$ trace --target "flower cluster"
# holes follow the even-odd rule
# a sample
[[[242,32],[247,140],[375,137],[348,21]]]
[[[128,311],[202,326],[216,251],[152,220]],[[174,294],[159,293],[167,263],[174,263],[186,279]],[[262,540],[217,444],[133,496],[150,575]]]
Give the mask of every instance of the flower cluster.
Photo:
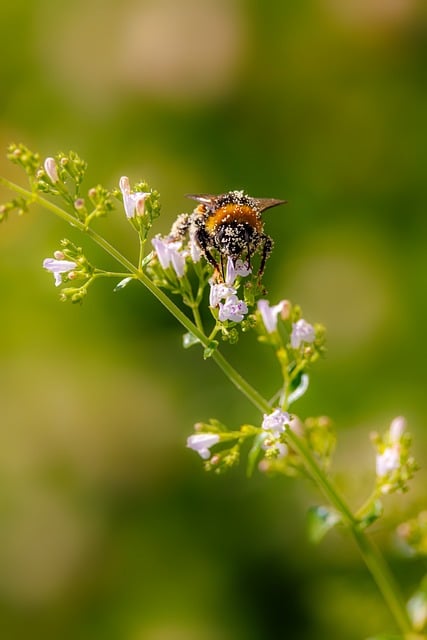
[[[288,448],[284,441],[285,427],[289,427],[291,422],[291,418],[288,412],[285,412],[280,409],[275,409],[271,414],[264,414],[262,425],[262,429],[266,432],[261,446],[264,451],[267,459],[276,458],[280,459],[285,457],[288,452]]]
[[[247,472],[251,475],[256,465],[262,473],[277,473],[294,477],[303,472],[303,462],[295,446],[295,438],[309,448],[325,469],[329,466],[330,459],[335,445],[335,435],[331,427],[331,421],[326,417],[308,418],[304,423],[297,417],[277,408],[264,415],[260,426],[245,424],[238,430],[231,430],[214,418],[207,423],[196,423],[195,432],[187,438],[187,447],[197,452],[204,461],[205,469],[209,471],[222,472],[235,465],[240,460],[242,448],[250,441],[251,446],[248,456]]]
[[[331,505],[312,507],[309,512],[310,538],[317,543],[335,524],[346,526],[351,532],[386,599],[397,611],[396,619],[405,637],[409,638],[409,630],[421,633],[427,623],[427,577],[405,606],[385,570],[383,560],[364,538],[364,529],[382,515],[382,497],[391,493],[405,491],[418,466],[410,453],[411,440],[404,418],[396,417],[383,435],[371,434],[375,450],[375,488],[355,515],[335,489],[328,472],[336,440],[330,419],[324,416],[301,419],[293,412],[293,405],[308,391],[311,366],[325,351],[325,332],[322,325],[308,323],[299,307],[284,299],[273,305],[267,298],[261,280],[267,259],[273,247],[273,240],[263,232],[261,213],[267,208],[284,203],[280,200],[251,198],[240,190],[217,196],[189,196],[199,202],[193,213],[179,215],[167,236],[149,232],[160,211],[159,195],[144,182],[132,185],[126,175],[120,178],[118,189],[109,190],[99,185],[83,190],[86,164],[75,152],[42,158],[22,145],[10,145],[8,159],[25,170],[31,186],[26,190],[2,178],[3,183],[18,195],[0,207],[0,222],[11,212],[25,213],[35,201],[89,237],[121,265],[125,272],[113,272],[91,265],[79,247],[64,239],[59,250],[43,261],[43,268],[53,276],[62,301],[81,302],[92,283],[102,277],[119,279],[114,291],[122,289],[131,281],[140,281],[186,329],[183,346],[202,345],[204,357],[212,357],[235,386],[248,398],[261,414],[256,424],[244,424],[234,430],[214,419],[196,424],[186,446],[200,455],[206,470],[220,473],[232,467],[246,456],[248,476],[256,469],[264,473],[279,473],[290,476],[306,474],[321,488]],[[272,348],[276,361],[277,381],[268,401],[246,381],[218,351],[217,335],[233,343],[240,333],[255,328],[259,343]],[[133,263],[90,227],[92,221],[113,210],[115,198],[122,204],[122,217],[138,234],[139,258]],[[399,526],[398,532],[411,554],[427,555],[427,515],[425,511],[416,518]],[[186,314],[173,300],[174,295],[187,307]]]
[[[416,517],[399,525],[397,529],[397,533],[399,537],[405,544],[406,548],[411,555],[418,555],[427,556],[427,511],[421,511]]]
[[[96,271],[85,257],[81,248],[75,245],[70,241],[66,239],[61,241],[61,249],[54,252],[53,257],[43,259],[43,268],[53,274],[56,287],[73,281],[80,281],[81,285],[77,287],[62,287],[60,294],[60,301],[70,301],[74,303],[81,302],[87,294],[88,287],[96,276]]]
[[[234,262],[230,256],[227,261],[226,275],[224,283],[215,283],[211,278],[210,283],[210,294],[209,301],[211,309],[218,309],[218,321],[223,322],[230,321],[240,323],[248,312],[248,307],[245,301],[238,298],[237,294],[236,279],[246,277],[253,272],[245,261],[238,259]]]
[[[418,467],[414,459],[410,454],[411,435],[406,431],[406,421],[403,417],[399,416],[392,421],[390,426],[383,436],[376,433],[371,434],[371,439],[376,449],[376,482],[378,492],[382,494],[389,494],[398,491],[407,491],[408,487],[408,482],[413,476]]]

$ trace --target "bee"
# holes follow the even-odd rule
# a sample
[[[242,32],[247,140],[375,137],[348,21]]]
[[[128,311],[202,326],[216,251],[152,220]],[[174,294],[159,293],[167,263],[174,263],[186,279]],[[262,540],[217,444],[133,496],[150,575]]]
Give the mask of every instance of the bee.
[[[264,223],[261,215],[266,209],[287,203],[286,201],[272,198],[253,198],[241,191],[234,190],[227,193],[218,195],[200,194],[187,194],[187,197],[199,203],[191,215],[183,214],[177,221],[174,234],[181,235],[189,230],[191,239],[196,242],[207,261],[214,267],[216,276],[224,280],[225,265],[229,256],[234,262],[238,259],[246,260],[249,268],[251,267],[251,257],[258,252],[262,253],[258,273],[259,279],[264,272],[266,261],[271,252],[273,245],[273,241],[264,231]],[[215,255],[219,255],[219,261]]]

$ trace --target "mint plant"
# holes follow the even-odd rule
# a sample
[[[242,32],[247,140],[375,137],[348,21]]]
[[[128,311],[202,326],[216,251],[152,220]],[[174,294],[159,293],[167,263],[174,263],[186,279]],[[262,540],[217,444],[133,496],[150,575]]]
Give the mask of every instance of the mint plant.
[[[225,425],[213,417],[203,416],[187,439],[187,447],[199,455],[206,471],[220,474],[240,463],[245,464],[248,477],[257,472],[273,476],[309,477],[327,503],[311,507],[309,514],[309,532],[312,540],[317,543],[334,527],[349,530],[396,623],[395,635],[382,635],[382,640],[423,639],[427,620],[427,576],[406,603],[381,553],[367,532],[368,527],[382,516],[386,495],[406,492],[418,467],[411,452],[411,438],[404,418],[399,416],[380,434],[374,433],[371,437],[375,453],[375,483],[364,504],[354,513],[335,486],[331,473],[332,458],[336,445],[336,434],[327,416],[302,417],[294,411],[294,404],[307,392],[312,367],[325,352],[325,327],[305,317],[300,307],[286,299],[269,301],[261,277],[273,242],[264,234],[261,214],[263,206],[275,206],[283,201],[254,199],[239,190],[215,197],[194,197],[199,203],[193,214],[179,214],[168,235],[157,234],[154,227],[161,210],[159,194],[143,181],[132,186],[127,177],[122,177],[117,188],[108,189],[100,185],[85,187],[86,163],[74,152],[43,159],[20,143],[9,147],[7,157],[26,172],[29,185],[25,188],[0,177],[0,182],[13,193],[12,199],[0,206],[0,221],[13,213],[23,215],[36,204],[87,236],[117,262],[117,271],[111,271],[93,263],[80,247],[67,239],[61,240],[41,266],[51,275],[62,302],[81,303],[99,278],[111,278],[114,292],[136,282],[142,284],[174,317],[184,330],[183,348],[200,348],[203,359],[211,358],[230,381],[260,413],[256,424]],[[256,333],[260,349],[271,349],[277,361],[278,379],[274,396],[266,400],[221,353],[221,342],[235,343],[251,331]],[[137,262],[132,262],[94,229],[97,218],[112,214],[115,209],[134,230],[139,250]],[[416,518],[397,527],[403,543],[412,555],[427,554],[427,519],[424,511]]]

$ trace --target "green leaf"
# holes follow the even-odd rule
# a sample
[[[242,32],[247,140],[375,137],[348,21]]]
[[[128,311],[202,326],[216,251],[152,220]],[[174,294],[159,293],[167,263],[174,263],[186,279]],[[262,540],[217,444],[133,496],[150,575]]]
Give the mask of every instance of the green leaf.
[[[188,332],[183,335],[183,348],[187,349],[200,342],[198,338],[193,334],[189,332]]]
[[[366,528],[375,522],[378,518],[382,516],[383,512],[383,504],[379,499],[374,501],[370,504],[369,508],[361,518],[359,524],[362,529]]]
[[[314,543],[319,543],[329,530],[333,528],[338,523],[341,521],[340,515],[336,511],[329,507],[321,506],[317,506],[315,507],[311,507],[308,512],[308,533],[310,541]]]
[[[113,292],[116,292],[124,288],[128,285],[130,281],[134,279],[131,275],[130,277],[127,277],[118,282],[118,284],[114,287]]]
[[[246,474],[247,472],[247,477],[251,477],[254,471],[265,436],[265,433],[260,433],[255,439],[253,445],[250,450],[248,454],[247,463],[247,467]]]
[[[209,346],[204,349],[204,351],[203,356],[205,360],[211,357],[212,357],[218,346],[218,342],[214,340],[209,343]]]
[[[424,576],[423,580],[421,581],[419,589],[413,594],[407,603],[407,610],[413,626],[416,631],[423,631],[427,624],[427,576]]]

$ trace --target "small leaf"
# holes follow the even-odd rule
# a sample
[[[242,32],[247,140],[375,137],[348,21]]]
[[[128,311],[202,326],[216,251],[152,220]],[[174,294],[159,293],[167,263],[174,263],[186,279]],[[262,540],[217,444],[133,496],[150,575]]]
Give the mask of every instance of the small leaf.
[[[248,454],[247,463],[247,467],[246,474],[247,472],[247,477],[251,477],[254,471],[264,439],[266,434],[261,432],[255,439],[253,445],[250,450]]]
[[[204,351],[203,356],[205,360],[211,357],[212,357],[218,346],[218,342],[214,340],[209,343],[209,346],[204,349]]]
[[[376,500],[371,503],[368,510],[360,519],[359,524],[362,529],[366,528],[372,524],[379,518],[383,515],[383,505],[380,500]]]
[[[183,335],[183,348],[187,349],[200,342],[198,338],[193,334],[189,332],[188,332]]]
[[[309,377],[307,373],[302,373],[300,377],[298,386],[292,391],[288,398],[288,405],[290,405],[298,399],[304,395],[308,388],[309,384]]]
[[[427,622],[427,576],[425,576],[421,582],[419,589],[412,595],[407,604],[407,610],[413,626],[416,631],[422,631],[425,629]]]
[[[327,532],[337,524],[341,519],[339,514],[329,507],[321,506],[317,506],[315,507],[311,507],[308,512],[308,533],[310,541],[314,543],[320,542]]]
[[[126,287],[128,283],[132,280],[133,280],[133,277],[130,276],[123,279],[114,287],[113,291],[116,292]]]

